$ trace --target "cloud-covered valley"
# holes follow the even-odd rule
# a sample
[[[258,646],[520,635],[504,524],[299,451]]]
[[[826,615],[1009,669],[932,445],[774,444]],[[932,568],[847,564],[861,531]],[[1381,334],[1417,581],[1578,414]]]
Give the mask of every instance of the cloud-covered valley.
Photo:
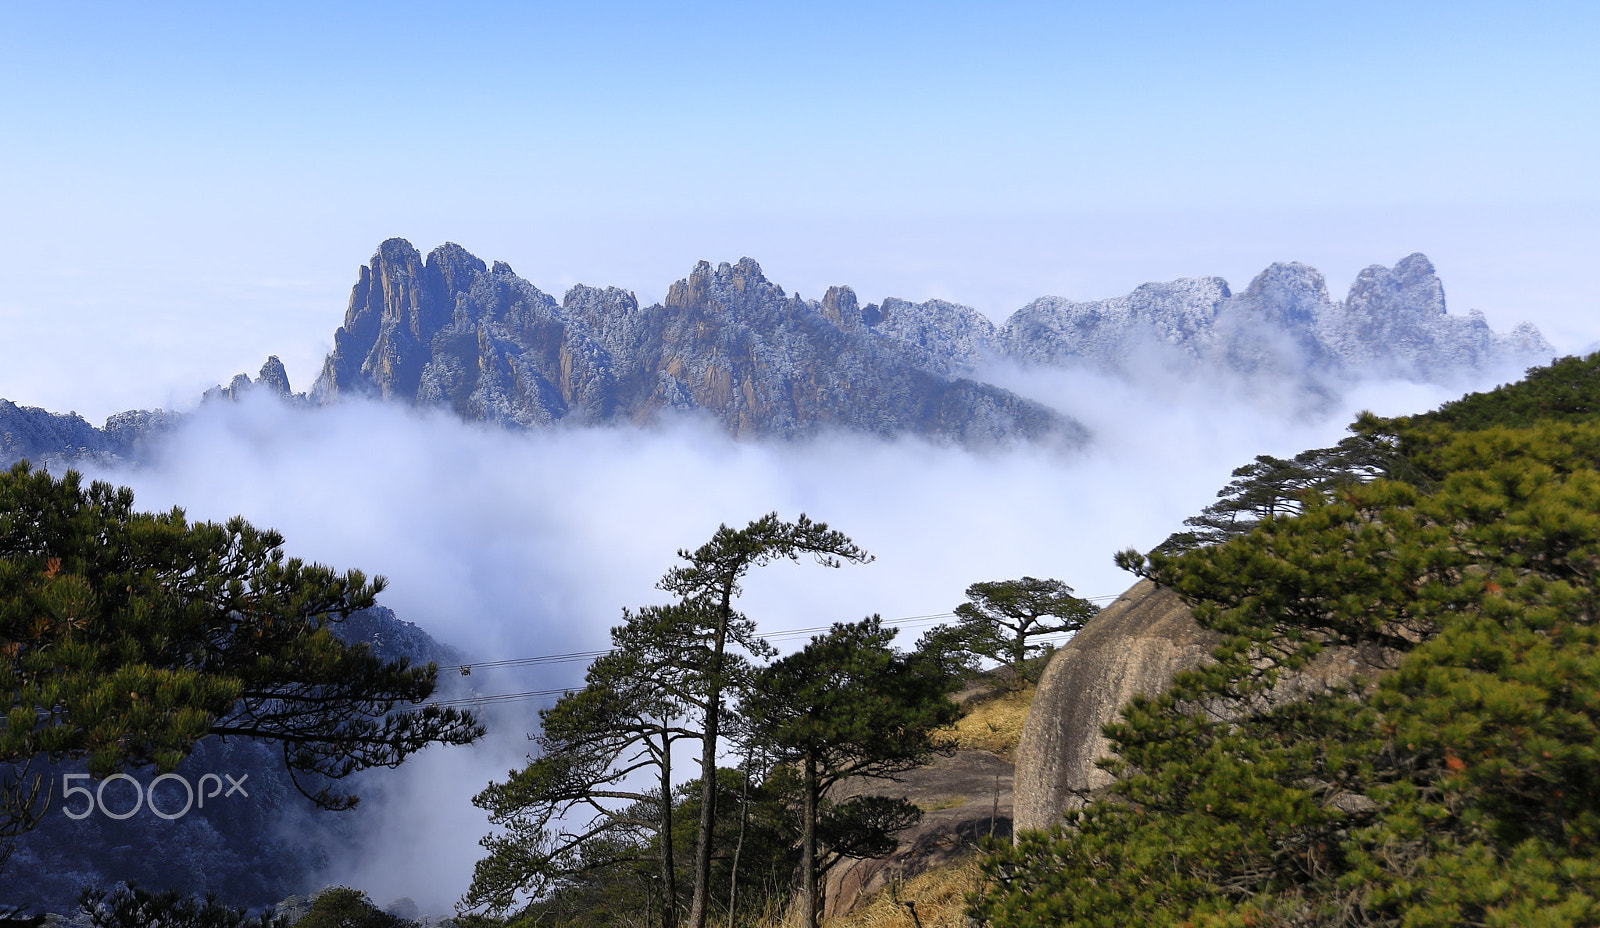
[[[1059,370],[994,372],[995,378],[1082,421],[1094,438],[1074,452],[1020,445],[1004,450],[971,450],[909,438],[887,440],[847,433],[801,441],[734,441],[710,421],[686,417],[649,427],[552,428],[517,433],[394,405],[353,401],[313,409],[285,405],[263,392],[201,408],[138,468],[91,471],[93,476],[134,487],[142,510],[180,506],[194,519],[221,520],[236,514],[283,532],[289,554],[389,578],[381,602],[477,662],[603,648],[623,609],[663,601],[654,584],[675,562],[675,551],[704,543],[721,523],[738,526],[769,511],[827,521],[875,555],[875,563],[829,571],[805,563],[772,565],[750,575],[741,605],[767,631],[819,626],[878,613],[891,620],[949,612],[971,582],[1028,575],[1062,578],[1084,596],[1113,597],[1131,583],[1110,561],[1122,547],[1151,548],[1212,499],[1234,468],[1260,453],[1284,455],[1334,442],[1359,408],[1397,414],[1429,408],[1457,392],[1412,384],[1368,382],[1312,412],[1247,385],[1131,379]],[[380,902],[407,895],[434,912],[446,911],[464,889],[488,823],[469,798],[526,754],[538,700],[498,706],[486,742],[471,749],[431,749],[396,772],[381,771],[356,823],[356,847],[335,857],[325,879],[361,886]],[[473,691],[487,695],[579,685],[582,661],[533,671],[484,671],[469,678]]]

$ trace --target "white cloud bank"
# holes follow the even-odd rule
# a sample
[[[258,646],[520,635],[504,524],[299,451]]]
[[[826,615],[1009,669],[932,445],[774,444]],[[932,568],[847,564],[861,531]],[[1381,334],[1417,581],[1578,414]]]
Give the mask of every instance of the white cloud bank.
[[[807,442],[736,443],[706,422],[690,421],[656,429],[600,428],[508,433],[388,405],[352,402],[315,410],[290,409],[264,396],[204,408],[166,444],[159,460],[139,469],[94,474],[133,487],[143,510],[182,506],[191,518],[220,520],[236,514],[284,533],[289,553],[340,568],[357,567],[391,581],[380,602],[479,661],[601,648],[623,608],[664,601],[653,583],[675,563],[675,550],[703,544],[721,523],[738,526],[769,511],[824,520],[876,555],[875,563],[827,572],[810,564],[769,566],[751,574],[741,605],[768,630],[808,627],[880,613],[887,619],[948,612],[971,582],[1027,575],[1062,578],[1084,596],[1115,596],[1131,583],[1110,561],[1124,547],[1150,548],[1209,502],[1234,468],[1260,453],[1286,454],[1335,442],[1358,408],[1396,414],[1432,407],[1456,391],[1389,383],[1359,387],[1340,407],[1315,416],[1274,411],[1272,402],[1194,383],[1140,383],[1061,371],[1011,375],[1012,382],[1082,420],[1095,435],[1091,448],[1071,454],[1032,448],[975,452],[908,439],[888,441],[846,434]],[[525,755],[538,704],[524,701],[496,712],[488,741],[471,749],[432,749],[390,774],[364,805],[361,850],[337,860],[325,878],[362,887],[380,904],[407,895],[434,912],[446,911],[466,888],[487,822],[469,798]],[[488,672],[471,679],[481,693],[516,692],[581,682],[583,664],[574,662],[527,675]]]

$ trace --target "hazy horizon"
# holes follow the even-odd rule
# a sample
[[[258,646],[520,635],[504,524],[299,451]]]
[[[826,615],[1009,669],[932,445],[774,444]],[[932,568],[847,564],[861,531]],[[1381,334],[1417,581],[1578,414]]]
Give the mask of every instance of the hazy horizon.
[[[1337,298],[1361,268],[1421,251],[1436,263],[1454,314],[1481,308],[1497,330],[1530,320],[1563,352],[1600,341],[1594,282],[1600,270],[1600,58],[1600,10],[1591,4],[1345,3],[1336,10],[1237,0],[1223,4],[817,4],[782,10],[727,3],[461,3],[445,15],[418,3],[280,4],[258,9],[168,2],[129,7],[15,6],[0,37],[0,195],[7,221],[0,223],[0,398],[100,420],[120,409],[191,404],[201,390],[278,354],[303,389],[330,347],[358,268],[382,239],[403,236],[423,250],[451,240],[558,295],[574,282],[624,287],[650,303],[697,262],[754,257],[784,289],[814,297],[833,284],[851,284],[865,301],[939,298],[971,305],[997,320],[1039,295],[1097,300],[1149,282],[1216,274],[1239,288],[1274,260],[1319,267]]]

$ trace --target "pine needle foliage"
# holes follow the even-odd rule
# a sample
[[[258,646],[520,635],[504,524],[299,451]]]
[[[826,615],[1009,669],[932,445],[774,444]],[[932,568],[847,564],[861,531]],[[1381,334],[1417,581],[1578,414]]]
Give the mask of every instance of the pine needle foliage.
[[[158,514],[135,511],[132,491],[99,481],[86,486],[72,470],[58,479],[23,462],[0,476],[0,690],[8,699],[0,711],[0,838],[25,831],[38,820],[51,793],[29,769],[37,761],[82,760],[97,778],[131,766],[172,770],[202,737],[258,738],[281,744],[285,764],[302,791],[325,808],[349,808],[358,798],[331,785],[358,770],[396,765],[430,743],[470,743],[482,730],[469,713],[417,705],[435,691],[436,667],[384,661],[333,636],[335,625],[372,602],[384,583],[354,570],[342,573],[284,555],[282,536],[235,518],[224,524],[188,521],[180,509]]]
[[[1407,481],[1387,476],[1306,495],[1297,516],[1264,519],[1248,533],[1183,554],[1124,552],[1120,563],[1184,596],[1201,625],[1225,635],[1210,665],[1180,674],[1167,693],[1133,701],[1108,730],[1116,755],[1103,763],[1117,778],[1109,796],[1090,802],[1051,832],[1027,834],[986,861],[990,889],[975,901],[974,914],[998,926],[1562,926],[1600,923],[1600,633],[1596,580],[1600,565],[1600,421],[1572,398],[1593,393],[1597,367],[1591,357],[1535,384],[1563,400],[1529,400],[1510,387],[1479,408],[1475,398],[1433,417],[1386,421],[1365,417],[1357,428],[1398,451]],[[1285,698],[1273,688],[1334,646],[1387,655],[1387,672]]]

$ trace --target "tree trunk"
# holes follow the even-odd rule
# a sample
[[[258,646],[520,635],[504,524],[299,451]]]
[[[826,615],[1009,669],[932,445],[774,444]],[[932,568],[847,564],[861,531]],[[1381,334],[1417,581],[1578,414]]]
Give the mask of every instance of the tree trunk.
[[[748,789],[751,772],[747,768],[753,766],[753,755],[742,770],[741,791],[740,827],[732,858],[728,903],[728,928],[734,928],[740,860],[748,822]]]
[[[804,783],[802,789],[802,838],[800,868],[802,881],[800,904],[800,920],[803,928],[817,928],[819,921],[819,901],[816,861],[816,830],[819,798],[817,784],[818,776],[815,756],[808,752],[804,761]]]
[[[705,928],[708,916],[712,851],[712,836],[715,820],[715,776],[724,656],[729,621],[731,614],[732,586],[724,586],[717,616],[706,694],[703,748],[701,762],[701,806],[696,848],[693,895],[687,928]]]
[[[660,879],[663,896],[661,919],[662,928],[676,928],[676,895],[674,849],[672,835],[671,772],[670,750],[672,740],[669,733],[663,737],[662,758],[660,768],[661,810],[660,815],[660,837],[658,843],[661,858]]]

